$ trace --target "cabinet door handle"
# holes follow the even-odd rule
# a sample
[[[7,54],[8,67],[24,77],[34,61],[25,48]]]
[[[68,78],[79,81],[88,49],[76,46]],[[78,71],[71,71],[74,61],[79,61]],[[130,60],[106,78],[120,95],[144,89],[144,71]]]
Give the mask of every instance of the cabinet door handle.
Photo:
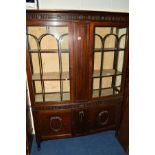
[[[50,129],[53,131],[58,131],[62,129],[62,118],[58,116],[54,116],[50,118]],[[52,122],[54,121],[58,121],[59,123],[59,127],[56,127],[52,126]]]
[[[79,113],[79,117],[81,123],[82,122],[84,117],[84,111],[80,111]]]
[[[102,124],[102,126],[107,124],[109,120],[109,111],[105,110],[106,111],[101,111],[98,115],[98,122],[101,126]],[[105,116],[105,118],[102,122],[102,116]]]

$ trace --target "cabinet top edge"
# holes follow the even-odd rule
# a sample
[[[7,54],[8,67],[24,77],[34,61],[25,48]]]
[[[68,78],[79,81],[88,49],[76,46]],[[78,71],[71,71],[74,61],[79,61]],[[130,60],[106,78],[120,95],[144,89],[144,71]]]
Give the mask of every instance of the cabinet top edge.
[[[129,16],[129,13],[127,12],[120,12],[106,11],[101,11],[87,10],[26,10],[26,13],[71,13],[75,14],[73,13],[88,14],[95,14],[93,15],[98,14],[102,15],[106,14],[110,15],[111,13],[111,15],[115,14],[120,15],[124,15]]]
[[[76,10],[26,10],[26,17],[27,25],[31,25],[36,24],[36,22],[41,25],[43,24],[47,24],[47,22],[54,21],[92,21],[101,22],[122,23],[126,23],[128,26],[129,20],[129,15],[128,13],[116,12],[110,12],[94,11]],[[42,23],[39,23],[40,22]]]

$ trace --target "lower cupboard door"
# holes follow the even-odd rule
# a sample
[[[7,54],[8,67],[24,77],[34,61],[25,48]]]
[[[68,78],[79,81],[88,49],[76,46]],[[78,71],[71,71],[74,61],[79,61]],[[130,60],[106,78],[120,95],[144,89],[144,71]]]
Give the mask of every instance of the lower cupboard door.
[[[61,110],[53,111],[49,110],[46,110],[42,111],[37,111],[33,112],[34,114],[34,118],[35,128],[37,128],[37,133],[38,131],[41,138],[41,139],[45,139],[60,138],[71,137],[71,112],[68,110]]]
[[[113,104],[115,105],[102,105],[94,107],[91,107],[89,110],[90,127],[90,132],[99,131],[110,129],[115,129],[117,126],[119,121],[120,115],[120,107],[117,103],[117,105]]]

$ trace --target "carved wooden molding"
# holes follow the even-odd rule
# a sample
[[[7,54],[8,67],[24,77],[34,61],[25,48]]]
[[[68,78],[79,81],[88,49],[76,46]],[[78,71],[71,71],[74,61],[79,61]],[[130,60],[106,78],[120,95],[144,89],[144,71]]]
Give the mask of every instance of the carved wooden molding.
[[[57,21],[57,20],[62,21],[68,21],[72,20],[70,21],[78,20],[85,21],[83,20],[90,21],[96,21],[113,22],[128,22],[129,19],[127,15],[125,14],[123,14],[125,15],[116,13],[111,13],[111,15],[106,14],[108,13],[97,14],[97,16],[94,12],[94,14],[83,14],[79,12],[80,13],[69,13],[71,12],[65,13],[59,13],[47,12],[49,13],[43,12],[27,12],[26,16],[27,18],[27,20],[35,20],[40,21],[44,20]]]
[[[98,121],[99,125],[102,125],[103,126],[107,124],[109,120],[109,111],[105,110],[103,111],[101,111],[98,115]],[[105,120],[102,120],[102,116],[105,116],[106,117]]]
[[[38,110],[58,110],[62,109],[60,110],[69,109],[75,109],[86,108],[98,105],[102,105],[106,104],[110,105],[111,104],[107,101],[109,100],[99,100],[97,101],[90,101],[86,102],[74,103],[62,104],[64,105],[60,104],[47,106],[33,106],[32,109],[33,111]],[[121,97],[116,100],[116,104],[121,103],[122,99]]]

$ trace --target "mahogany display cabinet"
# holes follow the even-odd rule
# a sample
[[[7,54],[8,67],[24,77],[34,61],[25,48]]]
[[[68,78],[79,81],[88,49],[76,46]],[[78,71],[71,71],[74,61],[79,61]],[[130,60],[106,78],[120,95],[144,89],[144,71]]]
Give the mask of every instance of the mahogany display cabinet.
[[[88,11],[73,11],[55,10],[51,11],[39,10],[26,10],[27,46],[27,55],[26,53],[27,63],[26,67],[34,124],[37,144],[40,148],[40,143],[44,140],[60,138],[64,138],[85,135],[106,130],[115,130],[119,127],[123,104],[124,88],[126,80],[126,74],[128,66],[128,30],[129,18],[128,13],[123,13]]]

